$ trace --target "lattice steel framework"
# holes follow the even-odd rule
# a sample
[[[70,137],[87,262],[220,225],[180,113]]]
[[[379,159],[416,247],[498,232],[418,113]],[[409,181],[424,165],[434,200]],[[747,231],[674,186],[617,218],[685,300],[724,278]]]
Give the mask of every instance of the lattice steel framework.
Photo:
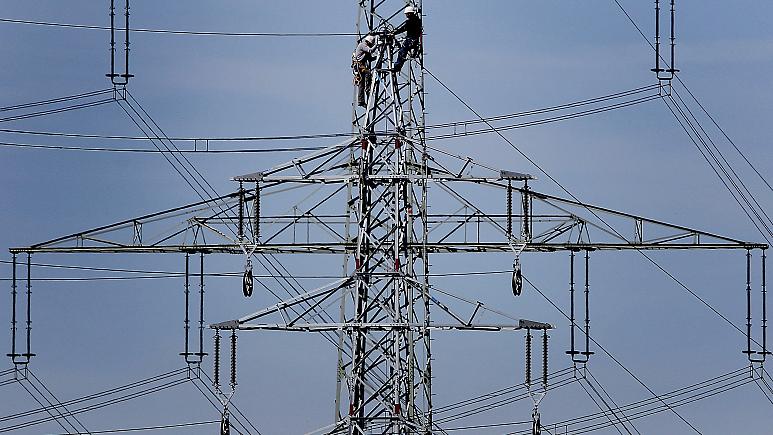
[[[188,297],[188,259],[191,254],[199,255],[203,306],[204,256],[220,253],[242,255],[270,271],[287,270],[274,255],[299,254],[335,254],[344,257],[342,278],[313,290],[303,289],[264,309],[235,319],[210,325],[214,330],[269,330],[317,332],[338,344],[338,356],[335,422],[319,433],[376,434],[434,433],[443,431],[433,423],[431,333],[440,330],[475,330],[486,331],[550,329],[551,324],[524,320],[482,324],[480,313],[488,308],[478,302],[471,314],[461,315],[433,294],[430,279],[430,254],[444,253],[529,252],[584,252],[603,250],[723,249],[766,250],[766,246],[535,192],[528,184],[534,177],[477,163],[472,159],[434,153],[425,143],[425,115],[423,49],[418,49],[399,74],[393,70],[397,45],[391,31],[402,19],[403,0],[359,0],[358,33],[378,35],[372,81],[366,109],[353,110],[353,135],[343,142],[267,170],[234,177],[240,188],[232,193],[24,247],[10,249],[14,257],[14,359],[32,356],[16,352],[16,255],[44,253],[164,253],[186,255],[186,312]],[[186,360],[197,365],[204,355],[200,338],[198,354],[188,351],[188,321],[186,316]],[[498,196],[506,210],[493,209],[484,199]],[[430,186],[433,196],[443,197],[432,210],[428,208]],[[296,189],[312,190],[310,195],[291,197]],[[245,295],[252,286],[252,277],[245,272]],[[310,205],[299,207],[310,197],[320,198]],[[273,197],[291,196],[286,205]],[[410,3],[421,11],[421,1]]]

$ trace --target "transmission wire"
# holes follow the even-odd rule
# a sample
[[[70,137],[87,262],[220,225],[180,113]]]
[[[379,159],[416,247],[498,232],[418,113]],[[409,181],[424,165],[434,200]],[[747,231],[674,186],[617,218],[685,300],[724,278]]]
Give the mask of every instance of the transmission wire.
[[[757,169],[738,147],[737,147],[735,143],[718,123],[715,119],[693,93],[679,75],[673,75],[676,79],[685,89],[702,110],[730,143],[759,177],[767,186],[773,192],[773,187]],[[629,21],[635,28],[641,36],[647,43],[653,51],[656,49],[635,21],[618,0],[613,0]],[[668,65],[667,61],[661,57],[661,60]]]
[[[723,168],[723,172],[726,176],[733,184],[736,189],[742,196],[749,207],[754,213],[758,220],[763,224],[770,235],[773,235],[773,233],[753,206],[749,203],[749,199],[754,202],[759,210],[767,219],[772,225],[773,222],[766,212],[746,186],[742,179],[737,174],[725,157],[697,119],[678,93],[674,89],[674,93],[692,118],[701,130],[721,159],[733,175],[738,181],[743,189],[743,191],[734,183],[732,179]],[[704,143],[704,147],[708,148],[706,144],[702,141]],[[671,100],[675,103],[672,96]],[[749,198],[745,198],[747,194]],[[712,155],[716,161],[717,159]],[[744,190],[746,194],[743,193]]]
[[[658,395],[637,376],[602,346],[591,336],[587,335],[588,339],[592,341],[595,344],[619,366],[656,398],[667,407],[686,424],[698,434],[703,434],[676,411],[672,408]],[[525,276],[522,278],[527,282],[545,299],[558,311],[566,318],[571,321],[570,317],[548,297],[530,280]],[[571,327],[580,329],[585,335],[585,333],[575,322]]]
[[[758,222],[754,219],[738,197],[739,194],[749,207],[751,207],[748,200],[742,193],[737,193],[739,190],[733,191],[727,182],[734,184],[733,180],[731,179],[726,181],[720,174],[718,169],[713,165],[704,151],[690,133],[688,129],[685,125],[682,120],[667,102],[669,100],[664,100],[669,109],[685,132],[725,187],[744,213],[762,236],[769,244],[771,242],[766,233],[771,234],[771,230],[767,227],[764,221],[760,222],[765,228],[766,232],[759,226]],[[680,114],[684,117],[687,117],[677,103],[672,97],[670,100]],[[684,119],[694,131],[694,126],[692,126],[688,119]],[[704,150],[716,160],[709,149]],[[703,140],[700,136],[698,139],[703,143]],[[728,176],[724,168],[720,168]],[[750,210],[757,216],[756,211]],[[716,165],[719,165],[718,160]]]
[[[598,380],[590,371],[586,364],[584,368],[585,372],[587,372],[593,380],[615,406],[616,409],[619,409],[620,407],[606,390],[602,384]],[[642,435],[635,426],[628,418],[625,412],[620,411],[626,421],[634,430],[637,434]]]
[[[211,36],[237,36],[286,37],[326,37],[359,36],[355,33],[329,32],[234,32],[212,31],[194,31],[144,28],[130,28],[129,32],[182,35]],[[4,18],[0,18],[0,22],[41,26],[81,29],[98,30],[112,30],[112,27],[92,25],[49,22]]]
[[[159,430],[206,425],[220,423],[220,420],[211,420],[213,421],[208,421],[185,423],[161,425],[142,427],[103,430],[86,432],[86,433],[77,432],[73,435],[98,434],[119,433]],[[67,434],[55,434],[58,435],[69,435]]]

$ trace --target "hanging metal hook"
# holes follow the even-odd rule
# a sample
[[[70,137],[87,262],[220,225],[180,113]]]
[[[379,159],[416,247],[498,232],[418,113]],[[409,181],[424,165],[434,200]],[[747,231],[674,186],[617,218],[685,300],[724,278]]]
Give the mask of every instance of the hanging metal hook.
[[[230,435],[230,429],[229,414],[227,406],[226,406],[221,416],[221,420],[220,435]]]
[[[512,282],[511,284],[514,296],[520,296],[522,292],[523,286],[523,279],[520,260],[518,256],[514,261],[513,266]]]
[[[249,297],[253,294],[254,283],[253,270],[251,260],[252,259],[248,258],[245,265],[245,271],[243,277],[243,293],[245,297]]]
[[[520,260],[520,256],[526,246],[526,242],[517,247],[516,248],[508,238],[508,240],[511,248],[515,255],[515,258],[513,264],[513,272],[512,276],[511,285],[514,296],[520,296],[522,292],[523,288],[523,280],[522,269]]]

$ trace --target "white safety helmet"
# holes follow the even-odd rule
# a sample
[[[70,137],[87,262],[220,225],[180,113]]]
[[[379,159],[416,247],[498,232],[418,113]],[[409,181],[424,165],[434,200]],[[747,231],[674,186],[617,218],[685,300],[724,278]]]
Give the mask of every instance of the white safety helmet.
[[[367,44],[369,45],[373,45],[376,39],[374,35],[367,35],[364,39]]]
[[[414,14],[416,13],[416,9],[412,6],[408,6],[404,9],[404,13],[405,15]]]

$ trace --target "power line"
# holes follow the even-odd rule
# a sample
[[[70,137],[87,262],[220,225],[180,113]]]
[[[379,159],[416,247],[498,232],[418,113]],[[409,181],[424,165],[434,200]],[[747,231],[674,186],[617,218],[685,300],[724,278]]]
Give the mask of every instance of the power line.
[[[739,206],[767,242],[771,243],[769,236],[773,235],[771,230],[750,203],[749,200],[730,176],[727,171],[700,135],[684,111],[672,97],[663,100],[675,118],[711,168]],[[754,220],[750,212],[756,216],[758,220]],[[716,164],[716,166],[709,158],[710,155]],[[704,147],[703,150],[698,142],[699,140]],[[760,223],[765,228],[765,232],[759,225]],[[741,201],[742,200],[747,204],[746,208]],[[726,178],[721,176],[720,171],[724,174]],[[693,133],[697,136],[697,140],[693,137]],[[674,107],[668,104],[670,100]],[[733,184],[732,189],[728,183]]]
[[[140,274],[160,276],[166,278],[184,276],[184,272],[150,270],[136,269],[112,268],[80,266],[59,264],[33,263],[29,264],[34,267],[67,269],[74,270],[96,271]],[[477,271],[447,272],[431,273],[425,276],[437,277],[455,277],[474,276],[498,274],[507,274],[512,273],[512,270],[492,270],[488,271]],[[256,278],[265,277],[290,277],[298,279],[340,279],[341,275],[294,275],[255,275]],[[209,272],[204,274],[206,276],[212,276],[216,277],[221,276],[242,276],[242,272]],[[34,281],[43,280],[64,280],[69,278],[35,278]],[[0,260],[0,264],[13,264],[10,260]],[[83,279],[91,278],[102,279],[108,279],[114,277],[87,277]],[[0,278],[0,280],[8,281],[11,278]],[[424,274],[415,275],[422,278]]]
[[[17,110],[44,105],[52,104],[70,101],[104,94],[113,92],[112,88],[108,89],[105,89],[93,91],[61,97],[27,103],[8,106],[0,107],[0,112]]]
[[[0,142],[0,147],[25,148],[48,150],[89,151],[98,152],[141,153],[149,154],[170,153],[207,154],[255,153],[291,152],[312,151],[316,151],[328,148],[324,146],[292,147],[278,148],[244,149],[235,149],[213,150],[206,149],[202,150],[187,150],[183,149],[175,151],[170,151],[154,149],[122,148],[110,148],[56,145],[49,145],[22,143]]]
[[[183,35],[206,36],[225,36],[248,37],[337,37],[360,36],[356,33],[336,32],[237,32],[215,31],[197,31],[143,28],[130,28],[130,32],[161,34]],[[4,18],[0,18],[0,22],[40,26],[78,29],[97,30],[103,30],[110,31],[111,27],[94,25],[63,23],[27,20]]]
[[[62,113],[85,108],[94,107],[113,102],[113,98],[108,98],[90,102],[77,104],[66,106],[61,108],[53,109],[6,117],[4,118],[0,118],[0,122],[6,122],[19,120],[55,114]]]
[[[292,151],[300,150],[309,151],[319,150],[323,147],[274,148],[270,151],[259,149],[209,150],[209,142],[240,142],[294,140],[349,137],[353,134],[349,132],[329,133],[290,135],[231,137],[168,137],[170,141],[194,142],[194,150],[178,150],[187,153],[222,153]],[[558,105],[490,117],[485,121],[498,121],[553,112],[566,109],[579,107],[633,95],[659,88],[659,85],[647,85],[628,90]],[[517,129],[577,118],[609,111],[643,103],[659,97],[657,94],[618,103],[599,107],[583,111],[507,125],[499,126],[499,130]],[[0,129],[3,133],[91,139],[151,141],[155,139],[145,136],[107,135],[40,131],[12,129]],[[89,151],[160,153],[168,151],[158,149],[116,148],[30,144],[3,142],[0,146],[13,147]],[[456,132],[431,136],[426,140],[438,140],[493,133],[491,129]],[[480,119],[472,119],[428,125],[426,129],[454,128],[481,123]],[[195,148],[200,142],[205,148],[201,150]],[[46,104],[53,100],[47,100]]]
[[[467,103],[457,94],[441,81],[430,71],[425,68],[424,70],[461,103],[482,120],[502,139],[557,186],[579,204],[589,211],[592,215],[619,237],[624,238],[619,232],[596,213],[589,205],[582,202],[571,192],[519,148],[495,127],[484,119],[480,114]],[[653,259],[645,252],[640,249],[636,249],[636,251],[680,286],[697,299],[708,308],[738,331],[745,336],[743,331],[725,316],[707,302],[700,296]],[[752,341],[759,344],[753,337]]]
[[[676,80],[682,85],[691,97],[711,121],[750,167],[769,189],[773,192],[773,187],[768,181],[753,164],[729,136],[705,107],[698,99],[696,95],[692,92],[684,81],[679,75],[675,75]],[[614,2],[642,37],[652,50],[656,50],[652,43],[632,17],[618,0],[613,0]],[[667,64],[667,61],[661,57],[661,60]]]
[[[656,94],[638,98],[633,100],[574,113],[525,122],[500,126],[496,128],[492,127],[469,131],[430,136],[425,140],[437,140],[463,137],[482,134],[495,133],[498,131],[504,131],[542,125],[562,121],[574,119],[586,116],[593,115],[624,108],[648,102],[660,98],[660,94]]]
[[[739,183],[741,187],[740,189],[727,172],[723,168],[723,172],[727,178],[734,186],[739,193],[744,196],[745,201],[755,215],[768,231],[769,235],[773,235],[773,233],[759,214],[749,201],[750,200],[756,205],[760,212],[764,215],[768,222],[773,223],[771,219],[740,177],[736,172],[715,143],[711,138],[698,120],[676,90],[672,93],[676,96],[686,110],[692,120],[694,120],[701,131],[726,167]],[[708,146],[704,142],[704,147],[709,150]],[[721,169],[722,165],[717,161]],[[671,100],[675,102],[672,95]],[[714,156],[715,161],[718,160]]]
[[[734,148],[744,160],[771,191],[773,191],[773,187],[765,177],[760,172],[747,157],[729,136],[692,92],[678,75],[676,78],[685,89],[691,97],[706,115]]]
[[[661,88],[659,84],[651,84],[635,88],[604,95],[597,97],[541,108],[484,118],[484,120],[478,119],[471,119],[463,121],[449,122],[425,126],[426,130],[449,127],[454,127],[460,124],[476,124],[480,123],[498,121],[547,113],[561,110],[569,108],[574,108],[602,102],[633,95]]]
[[[177,428],[198,426],[214,424],[220,423],[219,419],[218,420],[207,421],[184,423],[161,425],[141,427],[117,429],[103,430],[84,432],[77,432],[72,435],[101,434],[134,432],[156,430],[160,430]],[[59,435],[69,435],[67,434],[56,434]]]
[[[592,341],[596,345],[620,367],[649,392],[655,398],[665,405],[673,413],[682,421],[698,434],[702,433],[692,424],[688,421],[669,405],[658,395],[637,376],[621,362],[602,346],[598,342],[596,339],[589,335],[587,335],[588,339]],[[522,278],[528,283],[548,302],[567,319],[571,321],[571,318],[559,307],[540,289],[530,280],[525,276]],[[570,326],[576,328],[584,334],[586,333],[575,323]]]
[[[350,131],[345,133],[333,133],[311,134],[289,135],[265,136],[225,137],[169,137],[168,139],[174,141],[199,142],[216,142],[239,141],[239,142],[260,141],[295,140],[304,139],[347,137],[353,136]],[[153,139],[143,136],[111,135],[88,134],[76,133],[54,132],[7,129],[0,129],[0,132],[18,134],[79,138],[121,140],[128,140],[149,141]]]
[[[612,425],[619,434],[623,435],[615,422],[615,420],[620,421],[618,417],[612,411],[612,415],[616,418],[614,420],[609,416],[607,412],[590,392],[583,384],[582,382],[579,382],[581,388],[585,391],[589,398],[593,401],[596,406],[604,416]],[[623,427],[629,435],[633,435],[624,424]],[[607,404],[608,411],[611,413],[611,410]],[[588,382],[589,386],[591,384]]]
[[[676,80],[682,85],[696,103],[728,141],[742,157],[744,160],[767,186],[773,192],[773,187],[765,178],[740,149],[705,107],[693,93],[679,75],[675,75]],[[656,50],[654,46],[635,21],[618,0],[613,0],[642,37],[645,40],[652,50]],[[665,59],[660,58],[665,62]]]
[[[584,368],[585,371],[590,377],[599,387],[609,400],[615,405],[615,409],[620,409],[620,407],[612,397],[607,391],[598,379],[591,373],[590,369],[586,365]],[[639,431],[631,422],[626,413],[621,411],[622,416],[626,421],[634,430],[637,434],[642,435]],[[590,383],[590,379],[586,379]]]

